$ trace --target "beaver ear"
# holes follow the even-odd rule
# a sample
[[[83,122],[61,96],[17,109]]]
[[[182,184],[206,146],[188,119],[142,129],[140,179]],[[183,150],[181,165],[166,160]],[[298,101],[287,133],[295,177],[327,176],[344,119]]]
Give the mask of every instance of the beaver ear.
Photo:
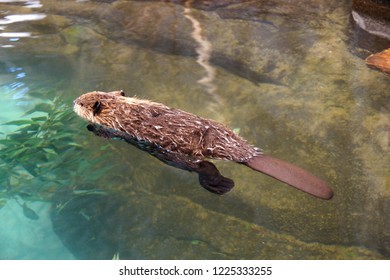
[[[102,108],[101,103],[100,101],[96,101],[92,107],[93,113],[94,116],[98,114],[98,112],[99,114]]]
[[[116,96],[125,96],[125,92],[122,90],[118,91],[116,91],[108,92],[108,94]]]

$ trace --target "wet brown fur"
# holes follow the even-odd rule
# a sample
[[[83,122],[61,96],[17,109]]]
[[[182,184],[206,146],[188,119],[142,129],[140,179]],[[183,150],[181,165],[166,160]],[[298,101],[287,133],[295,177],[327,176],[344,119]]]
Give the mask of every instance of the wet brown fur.
[[[90,128],[96,135],[110,138],[118,137],[150,153],[166,163],[179,168],[199,173],[199,180],[202,186],[215,193],[222,194],[230,190],[234,185],[233,181],[222,176],[212,163],[204,161],[205,158],[211,158],[228,160],[244,164],[253,169],[261,172],[315,196],[325,199],[330,199],[334,194],[325,182],[299,167],[267,155],[263,155],[261,151],[248,143],[241,137],[218,122],[200,117],[190,113],[168,107],[160,103],[129,97],[125,97],[123,91],[105,92],[96,91],[84,94],[74,101],[74,111],[95,126]],[[141,143],[151,143],[146,148]]]
[[[158,145],[166,150],[178,153],[186,154],[199,159],[208,158],[212,158],[229,160],[237,162],[244,162],[256,155],[260,154],[259,150],[250,145],[241,137],[221,124],[214,121],[197,116],[193,114],[176,109],[170,108],[162,104],[140,99],[122,96],[120,91],[107,93],[103,92],[93,92],[85,94],[75,100],[75,110],[79,115],[92,123],[97,123],[101,125],[125,132],[138,138]],[[100,102],[101,110],[97,115],[92,113],[95,102]]]

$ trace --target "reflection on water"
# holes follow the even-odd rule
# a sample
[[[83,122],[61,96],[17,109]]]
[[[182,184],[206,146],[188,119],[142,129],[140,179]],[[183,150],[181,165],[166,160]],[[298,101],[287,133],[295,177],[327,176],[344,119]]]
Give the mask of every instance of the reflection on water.
[[[26,73],[22,67],[18,67],[7,61],[2,61],[0,65],[1,65],[0,76],[0,93],[1,91],[0,100],[0,110],[2,113],[0,117],[1,124],[10,120],[16,117],[18,118],[23,115],[23,110],[30,103],[29,99],[30,99],[27,95],[29,89],[24,80]],[[3,127],[4,132],[9,132],[8,128]],[[9,110],[10,105],[14,106],[13,110]],[[1,138],[4,135],[0,135]]]
[[[35,14],[17,14],[7,15],[2,19],[0,19],[0,30],[2,30],[5,32],[0,32],[0,37],[7,38],[9,38],[8,42],[14,42],[19,40],[19,38],[23,38],[30,37],[32,36],[31,32],[6,32],[7,28],[7,24],[8,25],[20,22],[22,23],[30,21],[37,21],[45,18],[47,16],[44,14],[37,13]],[[28,7],[32,8],[36,7],[40,7],[40,5],[31,5],[29,2],[26,7]],[[0,44],[1,47],[13,47],[13,45],[11,44]],[[8,12],[10,11],[6,11],[6,13]]]
[[[211,65],[210,60],[212,49],[211,43],[202,35],[202,28],[199,21],[196,19],[192,13],[191,5],[193,1],[187,1],[184,9],[184,13],[185,17],[189,19],[193,26],[194,31],[192,33],[193,39],[200,45],[196,50],[198,55],[197,62],[204,68],[206,72],[205,76],[197,81],[204,85],[207,91],[211,97],[218,101],[218,97],[215,93],[217,89],[217,87],[214,83],[216,73],[216,69]]]
[[[8,15],[3,18],[5,19],[0,20],[0,25],[4,25],[13,23],[18,22],[23,22],[27,21],[40,20],[46,17],[46,15],[44,14],[21,14],[19,15]]]
[[[366,67],[364,60],[353,54],[362,51],[355,46],[349,4],[329,0],[326,5],[319,5],[317,0],[305,0],[305,5],[282,1],[200,1],[67,1],[0,1],[0,124],[0,220],[4,226],[0,230],[1,259],[50,258],[100,258],[167,259],[309,259],[390,258],[389,217],[390,213],[389,164],[390,122],[388,86],[389,77]],[[333,187],[336,196],[330,201],[320,201],[243,167],[225,162],[215,162],[223,174],[235,180],[237,186],[228,194],[216,197],[199,187],[196,175],[171,168],[125,143],[95,137],[85,128],[86,124],[71,111],[72,100],[83,93],[94,90],[110,91],[118,89],[223,122],[266,152],[301,166],[321,177]],[[27,228],[31,234],[23,235]]]

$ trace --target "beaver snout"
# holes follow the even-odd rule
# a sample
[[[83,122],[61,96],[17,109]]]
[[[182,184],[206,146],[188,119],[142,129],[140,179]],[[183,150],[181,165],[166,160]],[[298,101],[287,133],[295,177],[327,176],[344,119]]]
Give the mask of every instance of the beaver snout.
[[[75,99],[73,102],[73,106],[79,105],[80,106],[84,107],[84,104],[81,102],[79,102],[79,98]]]

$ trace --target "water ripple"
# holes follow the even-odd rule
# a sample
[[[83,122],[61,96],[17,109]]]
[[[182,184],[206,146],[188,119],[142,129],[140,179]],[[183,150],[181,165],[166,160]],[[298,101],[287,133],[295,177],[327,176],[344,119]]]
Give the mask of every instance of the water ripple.
[[[4,19],[0,19],[0,24],[4,25],[6,24],[10,24],[18,22],[32,21],[44,19],[47,16],[44,14],[18,14],[14,15],[9,15],[4,17]]]

